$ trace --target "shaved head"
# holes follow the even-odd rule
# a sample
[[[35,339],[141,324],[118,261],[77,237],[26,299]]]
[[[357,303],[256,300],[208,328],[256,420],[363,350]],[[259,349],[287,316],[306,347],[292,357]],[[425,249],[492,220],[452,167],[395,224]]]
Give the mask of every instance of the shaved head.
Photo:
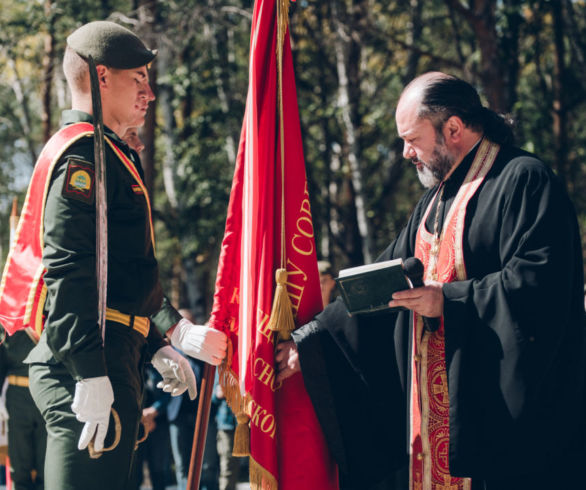
[[[88,63],[68,46],[67,45],[63,59],[63,71],[72,94],[78,94],[89,93],[90,88],[89,81],[89,74]]]

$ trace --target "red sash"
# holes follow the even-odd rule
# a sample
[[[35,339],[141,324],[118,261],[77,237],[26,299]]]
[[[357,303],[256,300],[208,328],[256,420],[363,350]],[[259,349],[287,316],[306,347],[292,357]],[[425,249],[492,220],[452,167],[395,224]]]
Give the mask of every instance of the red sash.
[[[29,327],[39,336],[43,327],[43,312],[46,296],[46,287],[43,280],[45,270],[42,263],[43,239],[43,228],[45,204],[52,173],[56,164],[67,149],[80,138],[93,136],[93,125],[88,123],[78,123],[62,128],[47,142],[38,159],[33,172],[13,242],[4,269],[0,286],[0,323],[10,335],[19,330]],[[153,246],[154,240],[149,198],[138,172],[131,161],[106,137],[106,141],[143,190],[148,208]]]
[[[422,316],[414,314],[411,396],[410,432],[410,490],[470,490],[471,479],[452,477],[449,473],[449,402],[445,355],[444,321],[442,317],[439,330],[432,333],[424,331]],[[475,193],[493,164],[500,146],[483,139],[469,171],[446,217],[436,250],[432,251],[433,237],[424,227],[435,198],[431,201],[419,226],[416,241],[416,256],[424,263],[426,280],[435,280],[443,283],[467,279],[463,253],[464,219],[468,202]]]

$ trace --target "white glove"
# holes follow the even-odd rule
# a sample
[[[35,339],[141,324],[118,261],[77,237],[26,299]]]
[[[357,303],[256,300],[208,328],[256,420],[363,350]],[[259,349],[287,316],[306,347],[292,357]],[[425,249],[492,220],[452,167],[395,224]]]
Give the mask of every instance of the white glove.
[[[9,419],[9,415],[5,404],[5,399],[4,397],[0,397],[0,423],[6,422]]]
[[[88,445],[95,433],[94,447],[95,451],[99,452],[103,449],[109,423],[110,410],[114,400],[114,396],[111,383],[107,376],[99,376],[101,377],[86,378],[76,383],[74,399],[71,407],[77,418],[80,422],[85,422],[78,444],[78,450],[84,450]]]
[[[172,396],[178,396],[188,390],[189,396],[191,400],[195,399],[197,395],[196,379],[192,369],[188,361],[170,346],[165,346],[156,351],[152,359],[152,363],[156,370],[160,373],[163,378],[156,386],[164,391],[171,393]]]
[[[213,365],[219,365],[226,356],[227,344],[227,337],[223,332],[201,325],[195,325],[183,317],[175,327],[170,338],[172,345],[191,356]]]

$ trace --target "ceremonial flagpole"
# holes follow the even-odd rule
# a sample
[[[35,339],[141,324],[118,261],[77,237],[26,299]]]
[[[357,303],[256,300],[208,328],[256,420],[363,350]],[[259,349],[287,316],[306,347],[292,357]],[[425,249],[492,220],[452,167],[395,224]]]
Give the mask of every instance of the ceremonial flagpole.
[[[200,483],[205,445],[207,434],[215,374],[216,370],[215,366],[205,363],[200,389],[200,397],[198,405],[192,448],[187,485],[187,490],[197,490]]]

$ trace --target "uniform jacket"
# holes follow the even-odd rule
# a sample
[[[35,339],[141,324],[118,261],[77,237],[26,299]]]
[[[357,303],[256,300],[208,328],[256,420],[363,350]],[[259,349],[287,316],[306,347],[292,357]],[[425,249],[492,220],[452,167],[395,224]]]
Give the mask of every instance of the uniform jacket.
[[[73,189],[77,172],[84,172],[83,176],[90,179],[89,187],[94,185],[94,161],[93,136],[74,142],[64,153],[54,168],[45,206],[43,264],[46,270],[44,278],[47,290],[45,327],[39,343],[27,358],[27,363],[63,363],[75,379],[107,375],[101,336],[97,325],[97,301],[94,191],[86,186],[82,194]],[[150,354],[166,344],[161,334],[182,318],[163,296],[158,275],[158,268],[151,236],[151,219],[144,188],[125,167],[109,145],[106,145],[106,175],[108,214],[108,281],[107,306],[128,314],[151,317],[151,328],[147,338]],[[142,177],[142,171],[138,157],[115,133],[105,127],[105,134],[133,163]],[[91,122],[91,115],[78,111],[66,111],[63,116],[64,124]]]

